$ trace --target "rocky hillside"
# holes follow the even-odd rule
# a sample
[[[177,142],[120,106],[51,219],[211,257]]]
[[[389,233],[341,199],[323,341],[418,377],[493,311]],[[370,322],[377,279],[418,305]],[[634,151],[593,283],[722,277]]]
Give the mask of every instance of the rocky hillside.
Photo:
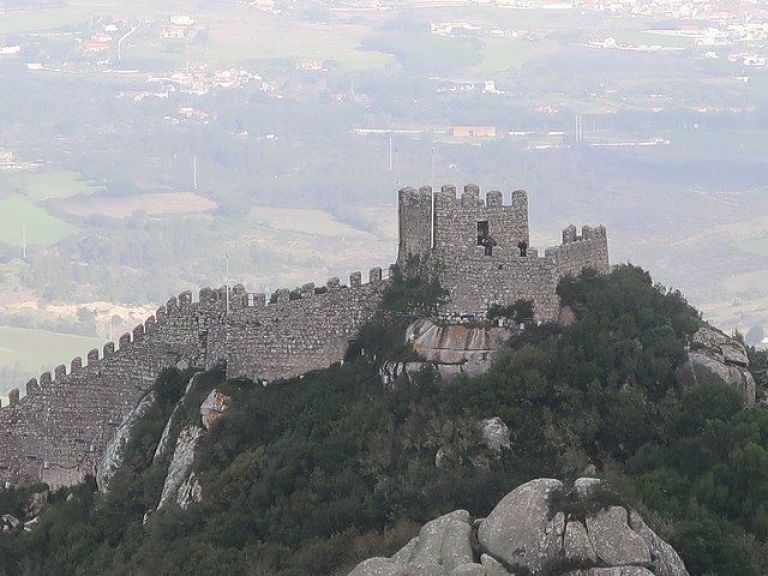
[[[402,338],[408,322],[398,314],[366,330],[364,346],[342,364],[269,386],[246,380],[227,381],[220,367],[207,371],[167,369],[129,417],[116,428],[97,477],[75,487],[52,492],[44,486],[0,490],[0,574],[34,576],[336,576],[367,574],[436,574],[635,576],[668,575],[764,576],[768,560],[768,410],[761,408],[767,359],[706,325],[678,293],[662,290],[640,269],[623,266],[608,276],[584,276],[561,283],[560,294],[569,311],[567,322],[530,327],[493,342],[468,329],[463,338],[466,358],[494,353],[482,371],[443,374],[418,354],[438,354],[442,363],[462,356],[444,352],[448,339],[427,324],[407,342]],[[387,387],[381,383],[382,364],[389,359],[423,364]],[[608,491],[581,476],[599,477],[616,492]],[[407,310],[408,291],[400,292]]]
[[[486,518],[473,520],[467,510],[456,510],[424,525],[417,536],[390,558],[372,558],[359,564],[348,576],[509,576],[513,574],[587,576],[689,576],[684,564],[674,549],[649,528],[637,512],[629,508],[597,478],[579,478],[569,488],[555,479],[536,479],[523,484],[505,496]]]

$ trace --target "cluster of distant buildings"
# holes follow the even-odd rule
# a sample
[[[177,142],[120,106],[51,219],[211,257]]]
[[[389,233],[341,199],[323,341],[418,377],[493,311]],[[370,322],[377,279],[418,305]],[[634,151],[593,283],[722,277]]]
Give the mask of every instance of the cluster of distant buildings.
[[[199,26],[195,19],[188,15],[175,15],[170,17],[168,23],[164,24],[160,26],[160,34],[162,38],[169,39],[193,39],[201,32],[205,30],[205,26]]]
[[[16,158],[12,149],[4,147],[0,147],[0,172],[13,172],[31,169],[34,165],[31,163],[22,161]]]

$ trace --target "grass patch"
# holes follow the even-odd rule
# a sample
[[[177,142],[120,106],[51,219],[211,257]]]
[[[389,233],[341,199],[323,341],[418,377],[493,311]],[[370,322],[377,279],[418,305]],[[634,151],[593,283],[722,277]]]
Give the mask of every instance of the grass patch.
[[[23,242],[22,233],[22,227],[26,225],[26,239],[28,245],[52,245],[76,231],[75,227],[49,214],[43,209],[37,206],[30,200],[17,193],[0,199],[0,242],[16,246],[21,246]]]
[[[480,48],[470,41],[427,34],[421,34],[391,33],[374,36],[366,40],[362,46],[367,50],[394,55],[402,66],[412,71],[435,72],[443,72],[477,65],[481,59]]]
[[[8,182],[14,189],[35,201],[42,201],[52,199],[68,198],[74,196],[91,194],[99,190],[98,186],[84,179],[81,174],[71,171],[52,171],[54,172],[41,173],[21,174],[10,177]]]
[[[503,38],[492,38],[484,41],[484,47],[480,50],[481,61],[472,68],[477,74],[490,75],[503,72],[521,67],[528,62],[555,53],[556,49],[554,45],[545,45],[541,43],[535,43]]]
[[[610,33],[620,45],[643,46],[659,46],[665,48],[688,48],[694,45],[693,39],[688,37],[676,36],[649,31],[631,30],[620,30]]]

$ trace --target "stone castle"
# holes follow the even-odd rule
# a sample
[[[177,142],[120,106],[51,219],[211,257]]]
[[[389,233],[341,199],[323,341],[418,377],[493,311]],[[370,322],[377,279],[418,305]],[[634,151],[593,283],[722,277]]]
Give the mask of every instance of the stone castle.
[[[363,325],[375,316],[388,281],[380,268],[372,268],[365,282],[360,272],[353,272],[345,286],[335,277],[321,288],[309,283],[296,290],[279,290],[270,296],[248,293],[243,286],[201,289],[196,300],[190,291],[175,297],[131,333],[88,353],[85,363],[81,357],[29,381],[23,399],[17,388],[9,393],[10,405],[0,409],[0,482],[18,484],[42,481],[54,487],[75,484],[101,468],[104,451],[117,429],[147,393],[163,368],[182,365],[209,367],[225,360],[228,376],[272,381],[300,375],[341,361]],[[399,265],[406,270],[435,271],[450,297],[438,314],[443,321],[483,320],[490,304],[508,305],[519,299],[532,300],[538,321],[556,321],[560,309],[556,289],[560,277],[579,274],[585,267],[606,273],[609,269],[606,229],[583,226],[580,236],[573,225],[563,230],[563,243],[540,254],[529,246],[527,193],[516,190],[506,204],[501,192],[489,192],[483,201],[478,186],[468,185],[457,199],[455,187],[446,186],[433,194],[431,188],[405,188],[399,192]]]

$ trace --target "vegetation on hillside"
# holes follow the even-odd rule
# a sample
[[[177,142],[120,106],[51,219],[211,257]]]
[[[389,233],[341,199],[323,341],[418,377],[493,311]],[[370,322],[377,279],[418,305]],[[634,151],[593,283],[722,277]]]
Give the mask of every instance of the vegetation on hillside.
[[[587,276],[563,281],[559,292],[578,318],[569,328],[547,325],[525,329],[485,376],[444,385],[425,376],[418,383],[387,392],[380,385],[375,367],[363,357],[277,385],[265,387],[244,380],[224,382],[221,371],[206,374],[205,387],[217,386],[233,397],[231,408],[202,440],[195,467],[203,487],[204,501],[184,511],[172,508],[153,514],[144,526],[143,513],[157,502],[162,469],[150,461],[161,430],[188,375],[168,370],[158,383],[164,401],[141,422],[126,449],[126,461],[107,496],[97,495],[90,484],[57,493],[51,506],[32,533],[19,536],[0,535],[0,568],[5,574],[118,575],[222,575],[299,576],[341,574],[361,558],[391,553],[411,537],[423,521],[461,507],[484,516],[505,493],[524,481],[541,476],[574,479],[590,463],[679,550],[693,575],[758,576],[768,564],[768,410],[743,408],[736,394],[723,386],[681,390],[673,374],[689,337],[701,323],[698,315],[679,294],[653,285],[647,272],[625,265],[608,276]],[[478,459],[477,419],[500,416],[510,427],[512,445],[498,458]],[[436,468],[435,455],[440,447],[453,456]]]

